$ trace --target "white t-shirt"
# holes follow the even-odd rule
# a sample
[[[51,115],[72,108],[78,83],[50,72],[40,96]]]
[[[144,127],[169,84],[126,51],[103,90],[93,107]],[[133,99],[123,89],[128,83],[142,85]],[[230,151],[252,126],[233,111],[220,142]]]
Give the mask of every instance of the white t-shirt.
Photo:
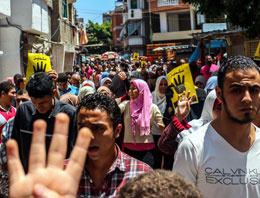
[[[210,123],[205,125],[194,133],[188,136],[181,142],[175,155],[175,161],[173,167],[173,171],[178,173],[183,176],[197,186],[202,193],[204,198],[256,198],[260,197],[260,129],[256,127],[256,137],[255,141],[248,152],[240,152],[234,148],[214,130]]]

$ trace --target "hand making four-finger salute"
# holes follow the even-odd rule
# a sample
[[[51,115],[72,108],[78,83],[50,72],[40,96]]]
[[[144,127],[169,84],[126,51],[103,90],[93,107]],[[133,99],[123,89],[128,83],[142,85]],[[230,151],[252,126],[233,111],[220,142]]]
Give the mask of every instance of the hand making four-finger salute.
[[[33,135],[31,145],[29,161],[29,167],[28,174],[25,174],[19,156],[18,146],[15,140],[9,140],[7,144],[7,148],[8,166],[10,178],[10,198],[75,198],[77,194],[79,182],[81,177],[87,154],[88,147],[92,137],[91,133],[87,128],[83,128],[79,131],[76,143],[68,161],[68,165],[64,169],[64,161],[67,149],[67,142],[69,123],[69,119],[67,115],[61,113],[56,116],[54,131],[46,162],[45,140],[46,124],[44,121],[40,120],[35,121],[33,128]]]
[[[195,97],[195,94],[193,94],[190,98],[190,91],[188,91],[187,96],[185,91],[184,91],[182,95],[178,95],[178,106],[176,114],[177,119],[181,122],[183,119],[187,117],[190,111],[190,106]]]

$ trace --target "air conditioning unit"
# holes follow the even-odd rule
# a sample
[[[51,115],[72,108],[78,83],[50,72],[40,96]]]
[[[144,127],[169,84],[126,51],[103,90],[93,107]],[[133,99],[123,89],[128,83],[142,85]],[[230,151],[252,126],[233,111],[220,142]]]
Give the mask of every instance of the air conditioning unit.
[[[142,19],[142,10],[140,9],[129,9],[128,12],[128,18],[129,20],[134,19]]]

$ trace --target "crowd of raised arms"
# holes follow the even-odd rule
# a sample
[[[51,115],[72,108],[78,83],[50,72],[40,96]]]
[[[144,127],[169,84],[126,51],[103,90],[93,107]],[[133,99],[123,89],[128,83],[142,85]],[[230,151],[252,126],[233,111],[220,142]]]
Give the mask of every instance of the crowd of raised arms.
[[[260,68],[251,58],[243,56],[235,56],[228,58],[215,58],[207,55],[204,64],[183,59],[177,61],[141,61],[103,61],[98,59],[73,66],[73,71],[58,73],[54,70],[35,73],[27,79],[22,74],[17,74],[0,83],[0,197],[21,198],[76,198],[99,197],[142,198],[260,198],[260,114]],[[178,95],[178,100],[173,105],[174,85],[169,86],[167,74],[184,64],[188,64],[191,72],[196,94],[187,89]],[[195,97],[198,102],[193,104]]]

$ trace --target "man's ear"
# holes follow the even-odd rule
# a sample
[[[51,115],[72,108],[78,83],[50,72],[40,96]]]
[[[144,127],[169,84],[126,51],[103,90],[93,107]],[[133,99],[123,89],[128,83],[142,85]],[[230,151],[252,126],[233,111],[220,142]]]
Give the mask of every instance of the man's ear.
[[[54,88],[52,92],[52,96],[56,96],[55,95],[57,88]]]
[[[217,85],[215,89],[217,97],[219,100],[223,102],[222,100],[223,96],[222,95],[222,91],[220,87],[218,86]]]
[[[5,91],[1,91],[0,97],[6,95]]]
[[[114,132],[115,136],[115,138],[118,138],[120,135],[122,128],[122,124],[118,124],[115,130],[115,134]]]

